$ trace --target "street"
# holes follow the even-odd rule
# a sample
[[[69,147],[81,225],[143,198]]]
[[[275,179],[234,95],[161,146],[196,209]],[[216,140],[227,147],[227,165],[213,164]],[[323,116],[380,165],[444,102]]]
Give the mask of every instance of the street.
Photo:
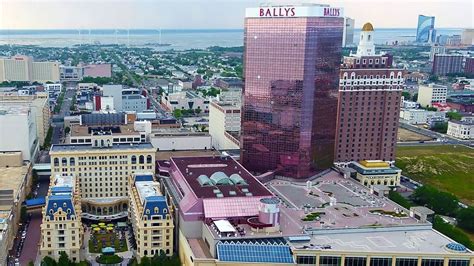
[[[407,123],[400,120],[400,127],[435,139],[443,140],[441,141],[432,141],[416,142],[412,142],[398,143],[397,145],[402,146],[406,146],[429,145],[441,145],[445,144],[454,145],[462,145],[469,146],[474,145],[474,141],[470,140],[459,140],[449,136],[445,134],[438,133],[427,129],[418,127]]]
[[[64,137],[64,117],[69,115],[70,113],[70,108],[72,104],[71,100],[70,99],[75,95],[76,91],[74,87],[67,87],[66,90],[62,105],[59,114],[55,114],[53,117],[52,128],[53,126],[52,144],[60,144],[61,138]]]

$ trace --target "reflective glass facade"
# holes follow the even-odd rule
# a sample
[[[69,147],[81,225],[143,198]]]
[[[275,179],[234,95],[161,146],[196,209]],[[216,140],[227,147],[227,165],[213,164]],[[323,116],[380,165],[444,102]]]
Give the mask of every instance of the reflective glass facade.
[[[342,37],[344,23],[342,17],[299,17],[297,18],[246,18],[244,38],[245,51],[244,58],[244,77],[245,81],[242,122],[241,156],[243,165],[252,171],[261,172],[278,169],[277,174],[297,178],[304,178],[333,165],[338,87]]]
[[[419,15],[418,20],[417,32],[416,39],[417,42],[424,43],[430,42],[434,43],[436,36],[435,30],[434,29],[435,17],[433,16],[429,16]]]

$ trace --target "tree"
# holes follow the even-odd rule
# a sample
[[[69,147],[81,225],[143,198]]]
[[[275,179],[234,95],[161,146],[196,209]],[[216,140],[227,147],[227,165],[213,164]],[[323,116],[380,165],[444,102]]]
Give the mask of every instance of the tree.
[[[462,119],[462,115],[456,112],[447,112],[446,115],[449,119],[454,120],[460,121]]]
[[[433,226],[434,229],[449,237],[457,242],[462,244],[467,247],[467,248],[472,249],[474,248],[474,244],[472,243],[467,235],[457,228],[446,222],[440,217],[436,215],[434,219]]]
[[[428,106],[427,105],[425,109],[428,111],[437,111],[437,108]]]
[[[200,114],[202,110],[199,108],[198,108],[193,111],[197,114]]]
[[[454,216],[458,208],[458,199],[453,195],[449,193],[440,191],[435,188],[428,185],[424,185],[424,186],[417,188],[411,196],[412,200],[418,204],[426,206],[434,211],[435,213],[443,215]]]
[[[140,265],[143,266],[151,266],[153,265],[149,257],[144,256],[144,257],[141,258]]]
[[[436,122],[431,129],[431,130],[441,133],[445,134],[447,132],[448,124],[447,122]]]
[[[467,208],[463,208],[458,212],[456,217],[458,226],[469,231],[474,232],[474,207],[471,206]]]
[[[64,130],[65,134],[68,134],[70,131],[70,127],[66,127]]]
[[[28,266],[34,266],[34,262],[33,261],[29,261],[28,264]]]
[[[439,77],[435,75],[431,75],[428,80],[428,81],[433,82],[438,82],[439,81]]]
[[[410,209],[411,205],[411,203],[399,193],[391,190],[390,192],[389,190],[389,199],[395,202],[403,207],[407,209]]]
[[[411,99],[411,96],[409,92],[405,91],[403,93],[402,91],[402,96],[403,96],[405,100],[407,100]]]
[[[56,265],[61,266],[69,266],[71,263],[71,261],[70,261],[68,256],[66,252],[62,251],[60,252],[60,256],[58,262],[58,264]]]
[[[183,115],[183,113],[181,109],[175,109],[173,112],[174,117],[177,119],[181,118]]]
[[[41,263],[41,266],[56,266],[58,265],[56,261],[52,258],[48,256],[47,256],[45,257],[44,257]]]

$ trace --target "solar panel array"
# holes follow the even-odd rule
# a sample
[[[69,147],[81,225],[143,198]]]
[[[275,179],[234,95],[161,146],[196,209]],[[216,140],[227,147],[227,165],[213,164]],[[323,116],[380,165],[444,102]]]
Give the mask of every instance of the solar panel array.
[[[106,114],[83,114],[82,117],[82,124],[85,125],[91,126],[96,125],[121,125],[125,123],[125,117],[124,113],[114,113],[108,114],[110,113]]]
[[[283,242],[265,241],[224,241],[217,244],[218,259],[221,261],[246,262],[280,263],[294,263],[292,255],[291,255],[289,246]]]

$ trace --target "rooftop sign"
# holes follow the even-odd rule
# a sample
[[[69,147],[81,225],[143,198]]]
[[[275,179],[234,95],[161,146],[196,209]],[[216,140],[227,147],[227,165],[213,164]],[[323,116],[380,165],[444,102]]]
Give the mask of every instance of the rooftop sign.
[[[246,10],[246,18],[259,18],[288,17],[342,17],[344,16],[342,8],[325,6],[284,6],[280,7],[270,7],[248,8]]]

